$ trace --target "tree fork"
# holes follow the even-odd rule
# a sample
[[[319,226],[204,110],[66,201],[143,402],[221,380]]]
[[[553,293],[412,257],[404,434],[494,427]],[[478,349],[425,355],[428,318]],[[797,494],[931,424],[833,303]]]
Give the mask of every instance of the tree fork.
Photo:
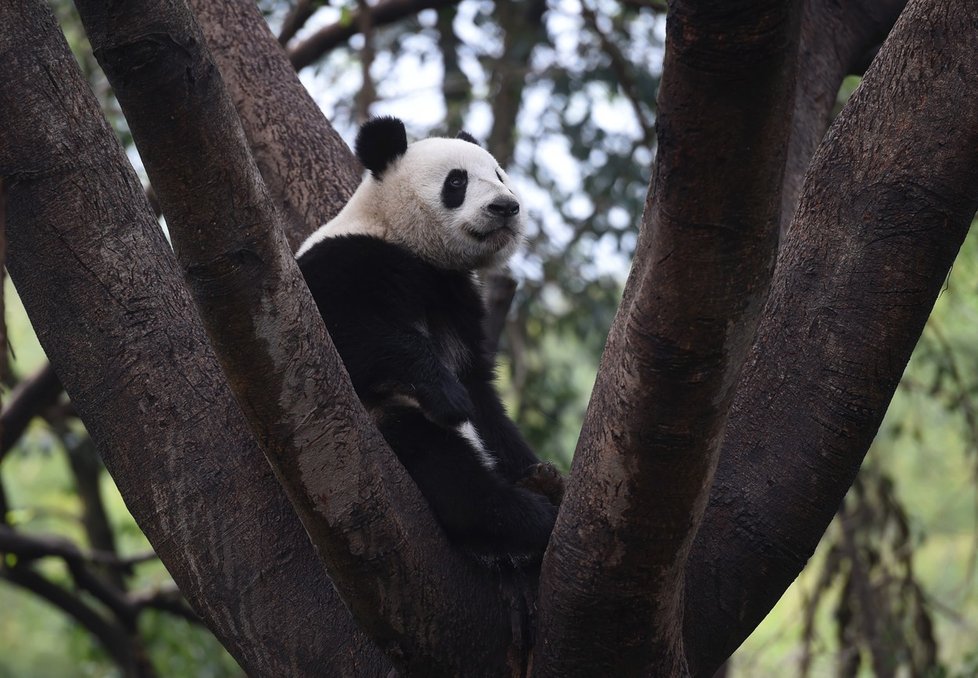
[[[686,640],[697,675],[709,676],[755,628],[806,564],[860,467],[978,206],[978,68],[971,51],[978,28],[978,5],[967,0],[915,0],[908,5],[858,89],[831,128],[813,159],[798,210],[781,251],[769,299],[735,400],[707,513],[687,567]]]
[[[881,43],[906,4],[906,0],[851,0],[841,3],[830,0],[806,0],[799,49],[799,59],[806,66],[798,72],[792,128],[783,188],[781,222],[782,234],[786,230],[796,209],[806,170],[817,147],[829,125],[839,89],[845,76],[853,72],[857,61],[868,51]]]
[[[337,214],[359,184],[362,170],[358,161],[330,124],[300,81],[286,54],[271,32],[256,3],[251,0],[190,0],[212,55],[229,90],[255,160],[280,215],[285,231],[293,250],[314,230]]]

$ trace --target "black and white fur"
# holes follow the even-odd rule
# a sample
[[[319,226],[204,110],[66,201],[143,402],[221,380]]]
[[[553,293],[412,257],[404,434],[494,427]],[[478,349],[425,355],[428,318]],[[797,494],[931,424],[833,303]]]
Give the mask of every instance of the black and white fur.
[[[518,485],[539,462],[506,414],[494,386],[494,363],[484,349],[484,309],[474,271],[506,261],[516,249],[523,232],[523,216],[518,199],[497,161],[464,132],[456,139],[432,138],[408,144],[402,122],[394,118],[376,118],[363,125],[355,143],[357,155],[370,173],[338,216],[311,235],[297,253],[299,265],[358,394],[383,435],[425,497],[449,538],[458,545],[490,560],[538,558],[547,545],[557,508],[545,497]]]

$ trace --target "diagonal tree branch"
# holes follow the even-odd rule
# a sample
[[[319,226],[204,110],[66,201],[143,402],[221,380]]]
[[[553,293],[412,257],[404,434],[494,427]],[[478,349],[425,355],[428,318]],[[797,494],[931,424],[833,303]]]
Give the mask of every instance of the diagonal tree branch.
[[[277,39],[280,44],[284,46],[288,43],[313,15],[320,5],[312,0],[297,0],[286,15],[284,19]],[[208,32],[204,29],[205,34]]]
[[[858,61],[867,51],[881,43],[905,5],[907,0],[850,0],[842,4],[831,0],[806,0],[801,32],[799,59],[806,67],[800,70],[795,95],[794,115],[782,196],[781,231],[788,227],[797,205],[806,171],[818,145],[829,125],[839,89],[845,76],[853,72]]]
[[[719,5],[679,2],[670,5],[665,64],[658,105],[658,154],[632,271],[607,344],[573,464],[570,483],[544,563],[541,581],[541,639],[534,658],[536,676],[681,675],[687,670],[682,640],[683,567],[707,498],[727,413],[766,293],[777,247],[778,221],[801,3],[762,0]]]
[[[709,675],[733,651],[768,612],[808,560],[856,475],[978,205],[978,66],[972,57],[978,6],[966,0],[943,1],[917,0],[909,3],[854,96],[833,125],[814,158],[795,218],[788,232],[753,351],[740,384],[707,513],[688,565],[686,640],[698,675]]]
[[[190,10],[178,1],[163,7],[149,1],[108,9],[100,2],[80,0],[78,5],[96,55],[112,84],[167,217],[174,248],[228,379],[272,467],[330,573],[331,580],[359,623],[402,669],[423,675],[502,674],[511,642],[510,609],[487,571],[448,547],[418,491],[396,461],[359,402],[292,257],[218,71],[209,58]]]
[[[98,107],[45,3],[20,0],[0,4],[0,39],[8,65],[0,73],[0,175],[8,186],[7,215],[10,270],[40,339],[136,519],[187,598],[238,661],[255,675],[323,675],[323,657],[332,657],[330,669],[338,674],[386,675],[388,668],[344,610],[280,487],[275,482],[226,385],[167,244],[146,203],[142,189]]]
[[[270,31],[256,3],[251,0],[191,0],[209,48],[232,97],[255,160],[282,220],[290,244],[294,250],[314,230],[338,213],[360,182],[360,165],[300,82],[285,53]]]
[[[641,94],[633,72],[634,66],[629,61],[615,42],[600,26],[598,20],[596,12],[586,3],[582,3],[581,14],[588,29],[597,37],[602,52],[608,57],[612,71],[615,75],[621,92],[631,107],[637,123],[642,131],[642,142],[650,148],[654,148],[655,136],[653,121],[643,108],[643,103]]]
[[[136,675],[137,660],[134,653],[134,648],[126,631],[119,626],[108,621],[76,595],[52,582],[30,568],[26,567],[6,568],[0,565],[0,580],[5,580],[22,588],[45,600],[61,610],[93,635],[105,650],[128,676]]]
[[[143,554],[131,557],[120,557],[117,553],[97,550],[84,551],[71,541],[55,536],[28,534],[5,525],[0,525],[0,551],[17,554],[20,559],[29,560],[52,556],[59,557],[66,561],[89,563],[123,569],[127,569],[139,563],[155,559],[156,555],[152,553]]]
[[[129,595],[129,600],[136,608],[138,612],[150,608],[166,612],[172,615],[180,617],[194,624],[202,624],[200,617],[190,608],[186,605],[184,597],[178,588],[168,584],[154,589],[138,592],[134,592]]]

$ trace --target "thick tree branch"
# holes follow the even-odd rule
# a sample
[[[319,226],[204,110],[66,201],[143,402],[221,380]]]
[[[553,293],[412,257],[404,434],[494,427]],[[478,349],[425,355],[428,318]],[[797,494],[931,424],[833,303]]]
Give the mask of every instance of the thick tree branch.
[[[208,45],[231,95],[261,174],[284,223],[285,232],[294,250],[313,230],[337,214],[360,182],[360,165],[300,82],[285,53],[270,31],[255,2],[251,0],[191,0],[191,5],[198,17]]]
[[[686,637],[690,657],[697,657],[696,674],[708,675],[735,649],[765,615],[805,565],[851,483],[872,440],[978,205],[978,69],[971,53],[978,23],[978,6],[966,0],[943,2],[911,1],[857,91],[830,130],[813,161],[795,218],[788,232],[754,348],[737,394],[708,511],[689,562]]]
[[[325,26],[300,43],[288,49],[288,57],[297,72],[311,64],[360,31],[360,18],[358,12],[353,12],[347,20]],[[390,24],[428,9],[436,9],[450,5],[457,4],[459,0],[383,0],[371,9],[372,23],[374,27]]]
[[[133,514],[187,598],[238,661],[255,675],[323,675],[323,657],[331,657],[330,669],[338,674],[385,675],[387,671],[343,608],[280,487],[275,483],[233,399],[210,349],[168,245],[150,211],[142,191],[45,3],[20,0],[0,4],[0,42],[7,65],[0,73],[0,173],[8,187],[7,216],[11,272],[38,335]]]
[[[392,455],[359,402],[292,257],[220,76],[210,59],[189,8],[175,1],[162,8],[151,2],[134,2],[108,12],[100,2],[77,2],[96,55],[112,84],[166,215],[174,247],[222,365],[243,410],[340,593],[360,624],[401,668],[423,675],[472,673],[501,674],[512,642],[508,607],[486,571],[448,547],[418,491]]]
[[[544,563],[541,581],[541,636],[534,660],[537,676],[680,675],[687,671],[682,641],[683,567],[707,498],[728,410],[766,293],[777,244],[779,211],[801,3],[762,0],[721,7],[677,1],[670,5],[665,64],[658,105],[658,153],[632,272],[606,347],[573,464],[570,483]]]
[[[798,62],[805,65],[798,73],[792,129],[782,195],[781,230],[787,229],[796,208],[806,170],[817,147],[830,123],[839,88],[845,76],[853,72],[861,58],[872,48],[881,44],[907,0],[851,0],[841,3],[830,0],[806,0],[801,32]]]

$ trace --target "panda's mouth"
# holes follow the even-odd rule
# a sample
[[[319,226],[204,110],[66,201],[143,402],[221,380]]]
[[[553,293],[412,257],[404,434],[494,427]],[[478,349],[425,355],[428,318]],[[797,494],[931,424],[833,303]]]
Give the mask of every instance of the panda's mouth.
[[[515,233],[512,228],[507,225],[501,225],[488,230],[480,231],[470,228],[464,229],[469,236],[481,243],[486,243],[497,240],[508,240],[513,237]]]

